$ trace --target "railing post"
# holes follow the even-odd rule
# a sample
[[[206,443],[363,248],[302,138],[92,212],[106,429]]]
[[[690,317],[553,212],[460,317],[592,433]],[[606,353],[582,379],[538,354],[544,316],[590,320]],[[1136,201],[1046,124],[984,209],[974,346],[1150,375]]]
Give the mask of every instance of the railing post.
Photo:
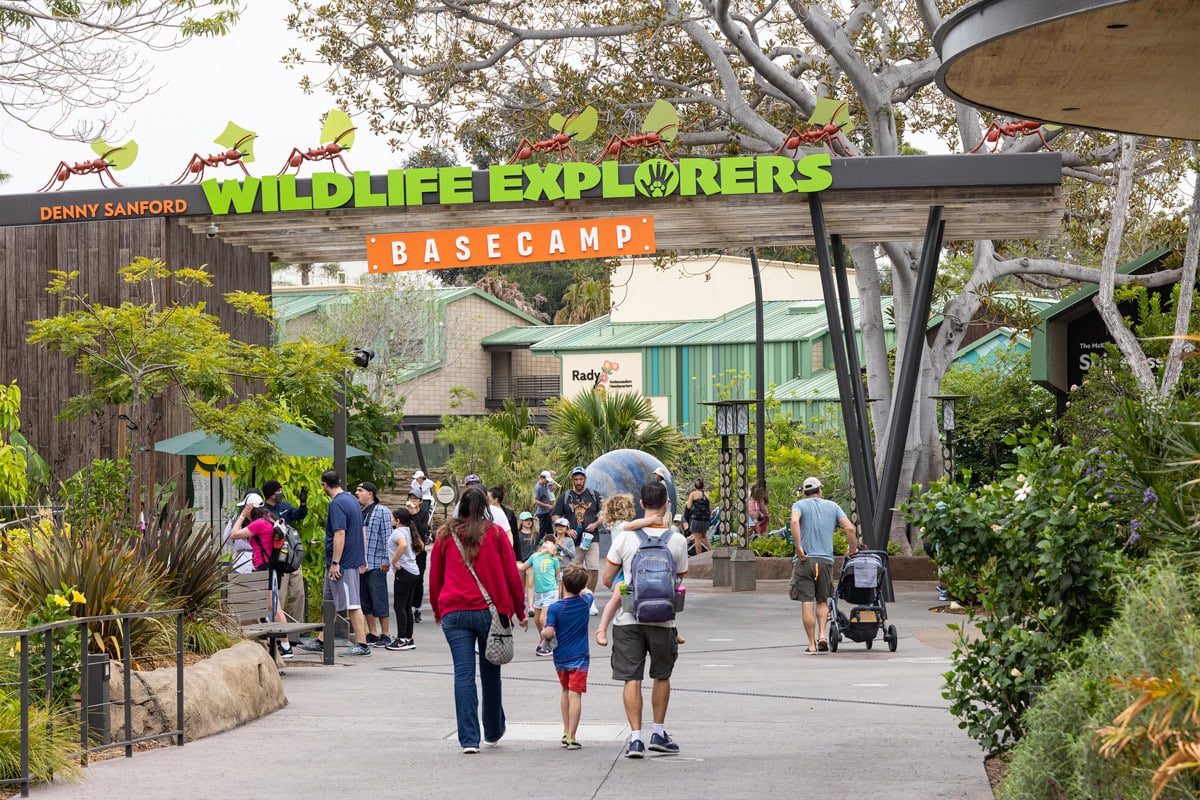
[[[334,664],[334,638],[336,634],[335,629],[336,623],[335,619],[336,615],[334,603],[330,601],[323,602],[323,656],[322,660],[324,665],[330,665]]]
[[[45,670],[44,678],[45,692],[47,707],[50,707],[52,702],[53,680],[52,676],[53,668],[53,656],[52,643],[53,629],[46,631],[44,640],[45,646],[44,650]],[[50,724],[51,715],[48,719],[48,727]]]
[[[121,625],[122,635],[124,706],[125,757],[131,759],[133,754],[132,737],[132,714],[131,687],[132,671],[131,667],[132,659],[130,651],[130,627],[127,623]]]
[[[80,762],[84,766],[88,766],[89,744],[89,697],[87,675],[86,676],[88,649],[88,624],[85,622],[80,624],[80,687],[81,715],[81,732],[80,736],[81,746]]]
[[[29,671],[28,657],[29,639],[28,635],[22,634],[19,640],[20,652],[19,662],[20,688],[20,754],[21,796],[28,797],[30,784],[29,757],[29,710],[30,706],[28,689]]]
[[[184,670],[183,648],[184,638],[184,618],[183,613],[181,609],[177,615],[177,622],[176,626],[177,640],[176,668],[177,674],[177,725],[178,729],[177,740],[177,746],[182,747],[184,743]]]

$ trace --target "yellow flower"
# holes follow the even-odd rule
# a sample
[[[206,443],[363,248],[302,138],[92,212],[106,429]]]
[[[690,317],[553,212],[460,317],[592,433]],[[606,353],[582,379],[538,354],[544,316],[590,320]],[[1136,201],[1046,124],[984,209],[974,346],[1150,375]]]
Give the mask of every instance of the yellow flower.
[[[86,599],[84,595],[77,590],[72,590],[72,603],[85,603]]]
[[[70,606],[70,602],[63,596],[58,594],[54,594],[52,598],[54,603],[60,607],[66,608]]]

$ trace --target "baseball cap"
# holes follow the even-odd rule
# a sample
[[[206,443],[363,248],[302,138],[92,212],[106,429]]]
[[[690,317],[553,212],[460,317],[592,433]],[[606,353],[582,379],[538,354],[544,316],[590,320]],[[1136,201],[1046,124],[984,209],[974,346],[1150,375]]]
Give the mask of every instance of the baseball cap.
[[[539,477],[547,480],[548,481],[553,482],[554,480],[552,474],[548,470],[541,472]]]
[[[533,515],[528,511],[524,511],[519,514],[518,519],[520,521],[528,520],[529,519],[533,519]]]
[[[804,491],[809,491],[823,488],[819,478],[813,476],[805,479],[802,487]]]
[[[665,467],[659,466],[654,469],[654,474],[659,476],[663,478],[664,480],[668,477],[668,473]]]
[[[676,513],[673,520],[675,522],[681,522],[682,520],[682,514]]]
[[[255,492],[249,492],[240,505],[242,506],[249,505],[254,508],[262,507],[264,503],[262,496]]]
[[[560,526],[570,527],[571,523],[565,518],[561,517],[554,521],[554,525],[557,526],[562,525]]]
[[[572,477],[576,475],[584,475],[586,478],[586,473],[585,469],[581,466],[577,466],[572,469],[570,474]]]
[[[464,480],[464,484],[478,483],[482,483],[482,482],[479,476],[475,474],[468,474]]]
[[[373,495],[377,495],[377,487],[375,483],[368,481],[363,481],[359,483],[359,487],[364,489],[372,493]]]

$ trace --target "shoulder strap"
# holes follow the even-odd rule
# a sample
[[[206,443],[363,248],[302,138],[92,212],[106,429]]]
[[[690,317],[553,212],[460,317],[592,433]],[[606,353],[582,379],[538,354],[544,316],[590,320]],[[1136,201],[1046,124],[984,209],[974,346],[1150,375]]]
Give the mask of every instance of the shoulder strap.
[[[637,536],[641,544],[645,544],[649,542],[649,537],[645,534],[644,530],[640,528],[634,531],[633,531]]]
[[[464,547],[457,533],[452,532],[452,536],[460,553],[464,564],[469,570],[476,582],[488,606],[494,611],[496,610],[495,605],[486,589],[483,585],[474,569],[472,564],[467,558]]]

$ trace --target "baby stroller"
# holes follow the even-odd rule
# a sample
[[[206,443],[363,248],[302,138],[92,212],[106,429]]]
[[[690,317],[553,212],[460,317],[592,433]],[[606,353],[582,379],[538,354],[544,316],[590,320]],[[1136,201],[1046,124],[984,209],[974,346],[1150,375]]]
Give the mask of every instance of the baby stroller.
[[[836,652],[840,641],[844,638],[865,644],[870,650],[877,635],[881,631],[890,651],[895,652],[898,645],[898,635],[895,626],[887,624],[887,613],[883,593],[884,582],[888,575],[888,556],[886,551],[870,550],[859,552],[856,556],[845,560],[839,580],[829,604],[830,608],[828,639],[830,650]],[[839,609],[839,601],[853,606],[848,615]]]

